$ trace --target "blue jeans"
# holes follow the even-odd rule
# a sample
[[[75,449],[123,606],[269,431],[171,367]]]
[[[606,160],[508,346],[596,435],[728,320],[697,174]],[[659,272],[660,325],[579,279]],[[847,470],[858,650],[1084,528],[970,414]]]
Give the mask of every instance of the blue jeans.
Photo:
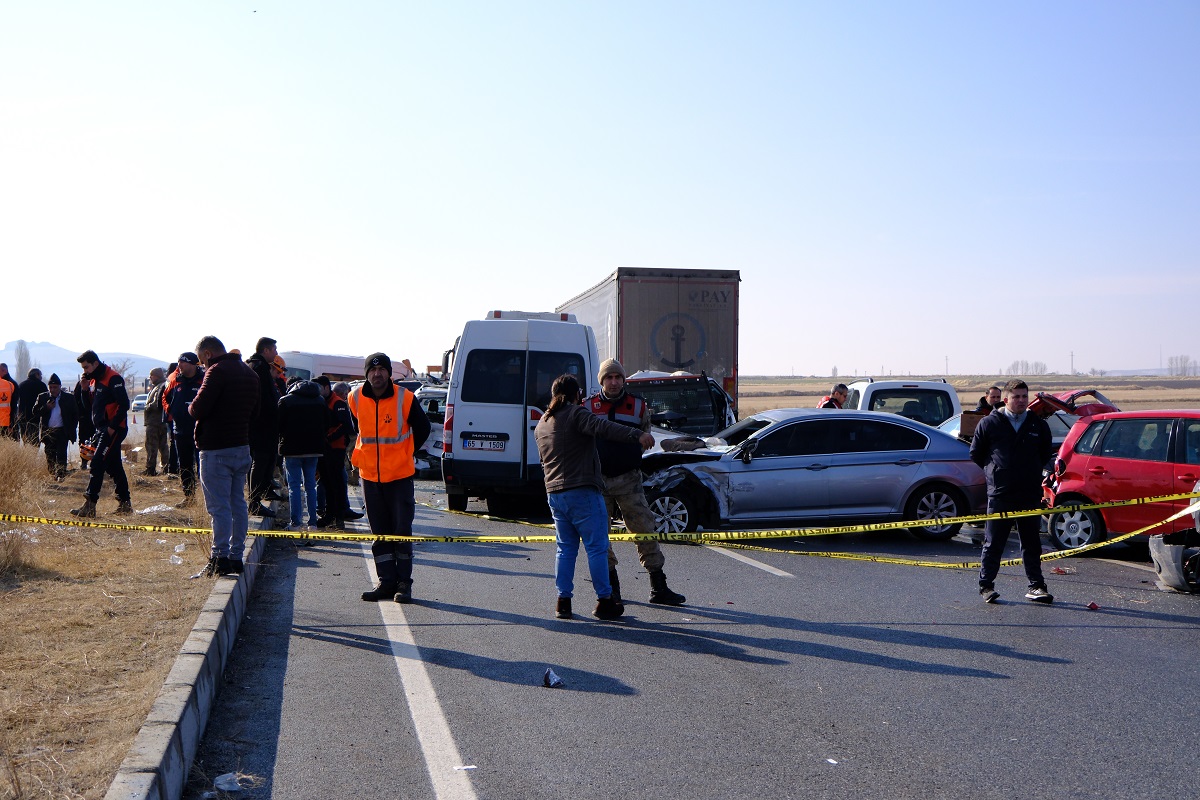
[[[200,451],[200,481],[213,530],[212,556],[242,560],[248,528],[248,508],[244,493],[247,479],[251,466],[250,450],[248,446]]]
[[[303,456],[299,457],[285,456],[284,462],[288,485],[290,516],[292,525],[299,526],[303,524],[302,493],[307,502],[309,525],[316,526],[318,521],[316,475],[318,456]]]
[[[581,539],[586,553],[589,570],[598,599],[610,597],[612,593],[608,572],[609,518],[602,493],[595,489],[581,488],[547,494],[555,526],[557,547],[556,554],[555,583],[559,598],[573,597],[575,565]]]

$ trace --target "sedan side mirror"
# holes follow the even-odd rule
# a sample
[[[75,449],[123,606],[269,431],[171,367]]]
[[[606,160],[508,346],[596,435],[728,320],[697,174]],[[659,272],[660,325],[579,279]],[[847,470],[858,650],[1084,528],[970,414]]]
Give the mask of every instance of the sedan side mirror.
[[[752,461],[752,452],[756,449],[759,443],[757,439],[749,438],[742,443],[739,455],[740,460],[745,464],[749,465]]]

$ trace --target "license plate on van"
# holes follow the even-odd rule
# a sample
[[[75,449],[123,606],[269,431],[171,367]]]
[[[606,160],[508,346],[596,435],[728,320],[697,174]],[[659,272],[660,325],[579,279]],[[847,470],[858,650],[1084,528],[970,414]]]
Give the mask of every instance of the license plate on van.
[[[471,449],[493,451],[502,451],[505,449],[506,441],[498,439],[477,439],[469,438],[463,440],[464,449]]]

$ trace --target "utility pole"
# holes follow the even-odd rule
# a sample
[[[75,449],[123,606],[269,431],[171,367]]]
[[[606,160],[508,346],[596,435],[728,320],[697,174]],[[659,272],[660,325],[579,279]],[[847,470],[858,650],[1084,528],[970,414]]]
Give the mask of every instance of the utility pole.
[[[945,370],[944,374],[949,375],[948,362],[948,355],[946,355],[945,358]]]
[[[1074,354],[1072,350],[1070,353],[1071,374],[1072,376],[1075,374],[1074,365]]]

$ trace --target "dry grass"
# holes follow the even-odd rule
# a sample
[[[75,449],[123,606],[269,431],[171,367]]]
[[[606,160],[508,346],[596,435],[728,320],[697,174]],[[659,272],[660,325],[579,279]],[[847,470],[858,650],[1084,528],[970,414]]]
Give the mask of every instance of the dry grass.
[[[103,797],[210,590],[211,581],[186,579],[206,563],[210,538],[202,534],[167,534],[34,524],[4,524],[4,541],[21,541],[0,571],[0,766],[0,799]],[[73,472],[62,485],[47,480],[44,459],[27,448],[0,443],[0,510],[9,513],[63,519],[81,502],[87,475]],[[202,511],[180,511],[171,507],[183,497],[177,480],[135,477],[140,466],[128,464],[135,510],[153,509],[129,519],[110,515],[115,506],[110,480],[106,479],[98,521],[195,527],[209,524]],[[178,544],[184,545],[182,565],[169,562]]]

